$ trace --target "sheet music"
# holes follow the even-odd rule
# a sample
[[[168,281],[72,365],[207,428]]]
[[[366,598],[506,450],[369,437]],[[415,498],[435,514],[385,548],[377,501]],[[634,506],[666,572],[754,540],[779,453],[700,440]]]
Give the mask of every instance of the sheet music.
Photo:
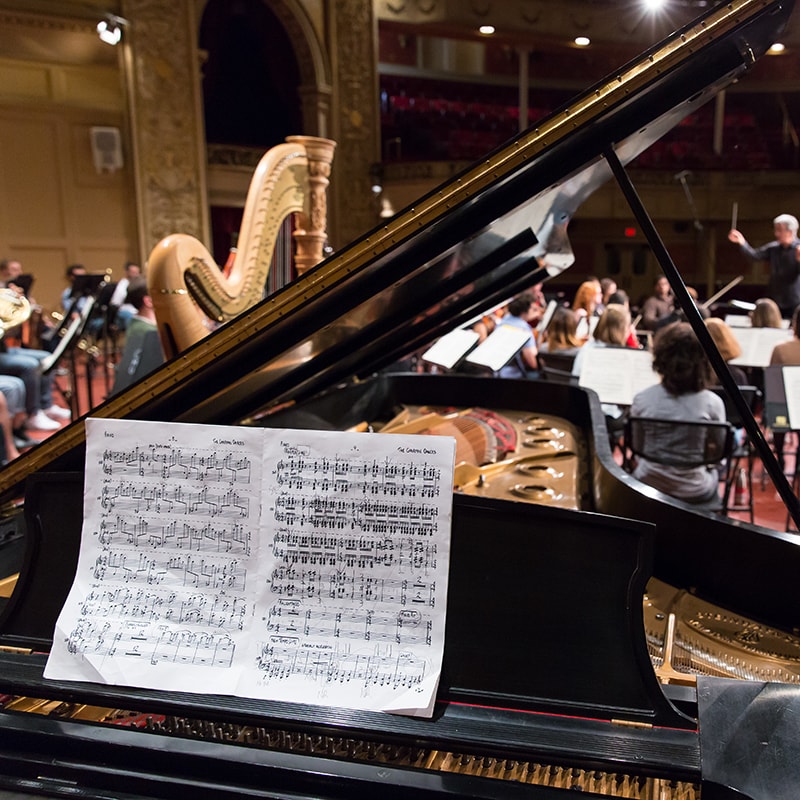
[[[461,358],[473,347],[480,337],[476,332],[470,330],[456,329],[441,337],[427,350],[422,355],[423,360],[447,369],[452,369]]]
[[[530,338],[532,332],[508,325],[499,325],[493,332],[470,353],[466,357],[467,362],[488,367],[496,372],[508,363]]]
[[[793,430],[800,430],[800,366],[783,366],[782,371],[783,379],[785,388],[789,428]]]
[[[558,305],[556,300],[550,300],[547,305],[542,318],[536,328],[537,333],[541,333],[546,330]]]
[[[651,352],[629,348],[607,347],[595,347],[588,353],[581,367],[579,386],[596,391],[602,403],[629,406],[638,392],[660,382],[660,376],[653,370]]]
[[[752,321],[750,316],[746,315],[741,315],[729,314],[725,316],[724,321],[729,327],[742,328],[752,328]]]
[[[576,332],[577,337],[581,339],[593,338],[594,333],[600,318],[596,316],[587,317],[583,316],[578,321]]]
[[[89,419],[87,425],[86,488],[84,498],[84,525],[76,578],[59,619],[44,677],[375,710],[431,716],[443,654],[455,442],[452,438],[286,430]]]
[[[731,327],[732,332],[742,348],[742,355],[730,361],[731,364],[754,367],[765,367],[769,365],[772,352],[776,345],[792,339],[794,334],[786,328],[747,328]]]

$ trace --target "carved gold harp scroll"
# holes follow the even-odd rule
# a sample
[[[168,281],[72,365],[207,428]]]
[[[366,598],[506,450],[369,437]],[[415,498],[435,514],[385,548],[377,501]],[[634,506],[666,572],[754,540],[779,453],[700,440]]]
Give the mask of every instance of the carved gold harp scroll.
[[[328,139],[306,136],[293,136],[265,153],[255,170],[245,202],[234,263],[227,278],[202,242],[188,234],[172,234],[157,244],[150,256],[147,269],[148,288],[153,301],[162,347],[167,358],[173,357],[208,334],[216,325],[229,321],[261,300],[281,224],[292,213],[296,214],[296,227],[293,233],[295,266],[299,275],[321,261],[326,237],[327,210],[326,193],[335,143]]]

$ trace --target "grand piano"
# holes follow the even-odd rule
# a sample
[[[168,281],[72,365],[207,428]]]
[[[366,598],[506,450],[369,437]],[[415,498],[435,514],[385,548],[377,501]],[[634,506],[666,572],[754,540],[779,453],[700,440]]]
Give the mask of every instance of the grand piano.
[[[455,494],[445,659],[434,716],[427,720],[322,707],[44,679],[42,673],[55,621],[75,573],[82,518],[84,427],[81,419],[0,471],[0,498],[19,507],[5,551],[20,577],[0,616],[0,788],[44,796],[179,797],[192,790],[223,797],[521,797],[788,798],[797,784],[794,730],[798,696],[791,679],[800,654],[796,637],[800,606],[794,581],[800,569],[800,539],[690,508],[634,481],[612,460],[597,396],[565,383],[396,373],[394,364],[523,288],[558,274],[573,262],[566,227],[582,202],[603,182],[616,177],[640,219],[648,222],[623,167],[672,127],[742,75],[779,35],[793,4],[776,0],[741,0],[714,8],[484,159],[96,409],[95,417],[306,428],[375,427],[404,409],[498,408],[517,425],[518,447],[549,448],[557,425],[570,432],[570,448],[555,454],[576,467],[572,507],[547,506],[513,494],[489,497],[481,485]],[[650,655],[667,644],[668,630],[652,631],[645,624],[647,581],[653,575],[674,593],[720,669],[687,686],[658,683]],[[740,647],[726,666],[725,647]]]

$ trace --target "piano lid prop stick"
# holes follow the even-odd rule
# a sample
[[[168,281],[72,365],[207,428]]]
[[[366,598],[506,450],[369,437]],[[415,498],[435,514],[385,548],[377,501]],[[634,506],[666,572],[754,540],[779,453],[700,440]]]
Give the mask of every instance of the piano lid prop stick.
[[[732,210],[731,230],[736,230],[737,226],[738,218],[738,202],[733,201]]]

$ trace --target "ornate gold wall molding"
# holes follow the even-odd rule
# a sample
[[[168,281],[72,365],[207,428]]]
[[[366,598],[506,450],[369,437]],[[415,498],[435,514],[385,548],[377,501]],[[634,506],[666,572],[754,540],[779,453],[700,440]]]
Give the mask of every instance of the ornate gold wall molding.
[[[209,228],[205,181],[206,169],[202,124],[203,116],[199,93],[199,56],[197,48],[197,27],[192,0],[173,0],[169,4],[156,0],[124,0],[122,14],[133,23],[125,31],[125,66],[134,154],[140,250],[143,255],[149,253],[157,242],[172,232],[182,232],[207,242]]]
[[[335,127],[331,136],[337,143],[337,152],[331,189],[333,204],[337,210],[335,249],[348,244],[373,227],[379,221],[370,185],[370,167],[380,160],[377,72],[376,24],[371,0],[337,0],[330,8],[329,47],[336,77],[334,87]]]

